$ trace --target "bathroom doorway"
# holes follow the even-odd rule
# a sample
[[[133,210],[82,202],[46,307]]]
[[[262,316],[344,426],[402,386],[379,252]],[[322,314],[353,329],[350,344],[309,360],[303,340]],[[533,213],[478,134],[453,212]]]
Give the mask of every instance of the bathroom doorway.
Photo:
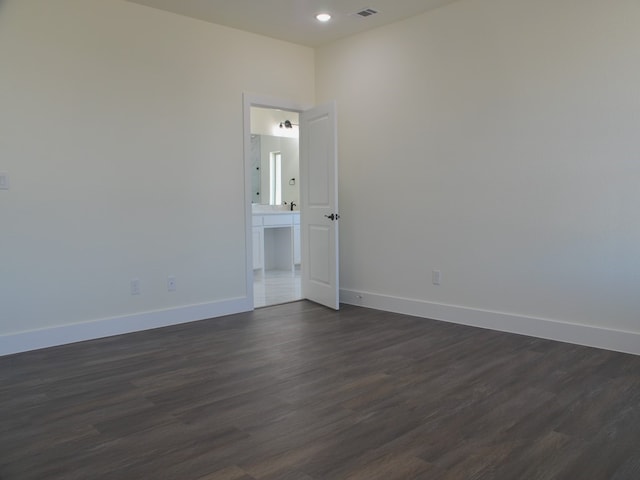
[[[297,112],[273,108],[250,106],[250,149],[252,240],[251,244],[253,267],[253,303],[255,308],[294,301],[302,299],[301,280],[300,222],[299,135],[299,116]]]

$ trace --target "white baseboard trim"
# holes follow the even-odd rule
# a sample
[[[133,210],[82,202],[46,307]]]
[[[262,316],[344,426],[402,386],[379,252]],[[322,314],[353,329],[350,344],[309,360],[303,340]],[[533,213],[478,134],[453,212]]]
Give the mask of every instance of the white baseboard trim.
[[[340,293],[340,299],[342,303],[437,320],[500,331],[559,341],[563,342],[640,355],[640,333],[624,331],[558,321],[469,308],[417,300],[343,289]]]
[[[248,297],[242,297],[222,301],[141,313],[49,328],[4,335],[0,336],[0,356],[105,337],[146,330],[249,311],[253,309],[253,304]]]
[[[525,335],[615,351],[640,355],[640,333],[624,331],[538,318],[436,303],[359,291],[342,289],[340,293],[340,302],[380,310],[500,331]],[[105,337],[146,330],[249,311],[253,309],[253,305],[248,297],[222,301],[97,320],[0,336],[0,356]]]

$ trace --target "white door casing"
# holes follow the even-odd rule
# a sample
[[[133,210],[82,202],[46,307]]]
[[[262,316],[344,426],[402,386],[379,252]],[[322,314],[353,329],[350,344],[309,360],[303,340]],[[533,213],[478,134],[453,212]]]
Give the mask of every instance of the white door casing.
[[[339,226],[338,204],[337,123],[335,101],[300,113],[300,168],[301,250],[302,258],[301,269],[303,297],[336,310],[339,310],[339,248],[338,244]]]

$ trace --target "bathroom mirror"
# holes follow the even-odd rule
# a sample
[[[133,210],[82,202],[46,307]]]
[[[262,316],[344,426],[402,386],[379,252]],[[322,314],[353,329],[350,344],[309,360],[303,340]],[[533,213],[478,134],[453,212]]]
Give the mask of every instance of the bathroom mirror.
[[[282,205],[285,201],[288,205],[292,202],[299,206],[299,142],[297,138],[293,138],[265,135],[251,134],[252,203],[267,205]]]

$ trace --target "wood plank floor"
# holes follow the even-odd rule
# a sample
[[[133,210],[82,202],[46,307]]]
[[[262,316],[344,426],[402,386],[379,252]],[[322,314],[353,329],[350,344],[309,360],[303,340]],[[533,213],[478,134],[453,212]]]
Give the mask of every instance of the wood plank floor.
[[[347,306],[337,313],[308,302],[298,302],[227,317],[0,358],[0,480],[59,479],[299,480],[319,479],[543,479],[640,479],[640,357]]]

